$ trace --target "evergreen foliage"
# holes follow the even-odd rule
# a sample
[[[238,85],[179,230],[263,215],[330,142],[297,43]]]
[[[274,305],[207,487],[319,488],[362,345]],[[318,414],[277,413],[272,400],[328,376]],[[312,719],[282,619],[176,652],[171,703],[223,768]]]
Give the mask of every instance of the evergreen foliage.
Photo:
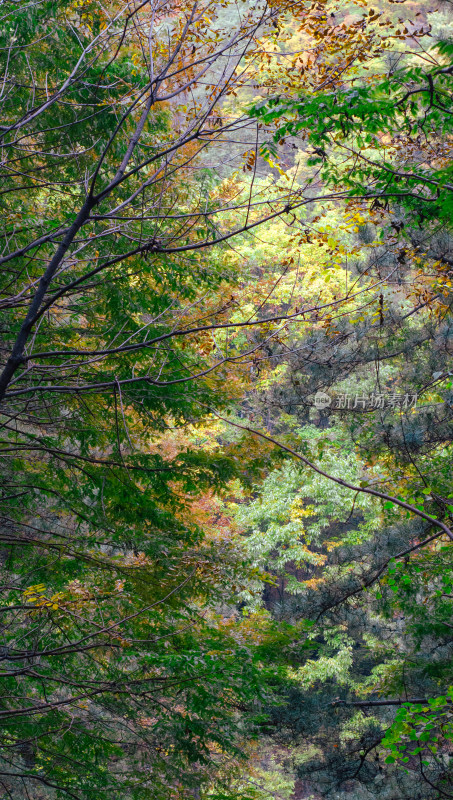
[[[453,796],[452,548],[453,489],[451,479],[453,397],[451,101],[452,53],[449,17],[417,5],[405,22],[389,2],[376,11],[363,2],[232,3],[76,1],[3,3],[0,31],[2,56],[1,183],[0,568],[0,798],[149,800],[346,800],[431,800]]]

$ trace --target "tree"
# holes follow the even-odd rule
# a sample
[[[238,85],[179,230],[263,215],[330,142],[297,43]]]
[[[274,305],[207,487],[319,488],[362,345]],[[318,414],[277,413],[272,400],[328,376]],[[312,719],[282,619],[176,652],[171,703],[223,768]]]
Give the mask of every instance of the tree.
[[[250,555],[227,537],[211,537],[205,509],[234,477],[248,487],[275,455],[223,438],[208,414],[222,412],[241,395],[267,359],[279,356],[292,336],[291,353],[301,344],[291,319],[305,324],[309,312],[330,341],[333,308],[358,309],[350,295],[314,299],[308,310],[291,306],[279,280],[237,270],[233,249],[251,245],[254,229],[268,230],[274,221],[305,224],[303,210],[324,197],[339,199],[345,190],[313,188],[311,168],[301,183],[287,180],[270,147],[260,150],[265,131],[236,105],[249,97],[252,78],[263,74],[261,90],[266,96],[282,79],[291,91],[277,41],[289,17],[319,44],[311,69],[324,86],[339,86],[343,75],[365,59],[366,49],[382,47],[368,16],[348,26],[331,25],[317,4],[237,6],[205,3],[98,4],[62,2],[5,6],[1,32],[5,62],[2,93],[3,323],[1,399],[3,628],[2,663],[2,790],[8,795],[98,798],[112,791],[124,798],[176,798],[233,794],[229,756],[236,760],[256,703],[270,691],[263,676],[281,672],[277,656],[283,635],[271,624],[266,646],[250,647],[231,611],[232,597],[246,591],[263,570],[250,568]],[[242,183],[224,167],[227,159],[246,177]],[[207,425],[212,425],[208,447],[203,440]],[[269,282],[265,303],[260,291]],[[424,520],[435,519],[429,506]]]
[[[451,314],[449,182],[449,84],[448,43],[434,49],[428,66],[406,67],[385,77],[312,93],[302,89],[298,99],[277,98],[253,111],[266,124],[276,123],[275,142],[302,133],[313,151],[309,164],[318,165],[322,180],[336,190],[346,190],[348,203],[342,224],[335,229],[324,208],[322,220],[306,218],[306,231],[298,238],[301,250],[316,243],[330,247],[332,262],[348,253],[348,284],[361,289],[361,301],[319,314],[297,335],[285,336],[285,348],[273,349],[273,368],[263,378],[263,361],[259,389],[252,401],[253,423],[239,423],[268,441],[274,441],[317,473],[333,478],[337,490],[322,484],[320,478],[289,464],[268,476],[257,498],[238,509],[256,564],[274,574],[281,591],[263,593],[272,615],[298,626],[308,619],[309,631],[287,647],[288,678],[279,689],[287,704],[271,712],[271,727],[278,742],[296,744],[297,773],[304,786],[327,797],[334,791],[360,797],[366,792],[380,793],[381,779],[397,798],[451,795],[450,739],[451,735],[451,473],[451,383],[450,366]],[[313,408],[316,391],[331,397],[324,411]],[[361,495],[371,492],[386,502],[368,509]],[[352,254],[344,232],[356,224],[356,252]],[[338,297],[341,280],[331,267],[329,283]],[[426,101],[423,111],[411,104],[412,93]],[[420,520],[400,515],[399,500]],[[439,520],[450,529],[449,539],[440,538]],[[405,397],[418,397],[415,409],[403,404]],[[351,457],[360,475],[351,481]],[[372,397],[382,397],[384,405],[373,405]],[[340,492],[346,481],[355,492]]]
[[[278,13],[262,5],[223,24],[230,7],[208,4],[106,4],[62,2],[5,6],[1,32],[4,61],[1,140],[3,149],[2,374],[0,380],[2,439],[2,751],[1,786],[5,795],[39,796],[43,789],[62,797],[91,798],[119,792],[125,797],[161,797],[193,796],[211,779],[223,752],[235,752],[237,705],[259,690],[251,652],[218,624],[214,605],[226,602],[245,569],[230,545],[205,540],[192,505],[198,497],[219,487],[236,472],[233,459],[170,436],[175,427],[200,424],[207,404],[221,406],[232,392],[222,385],[222,357],[211,358],[210,330],[226,325],[233,276],[204,251],[261,222],[248,220],[251,205],[227,206],[237,222],[227,230],[217,223],[223,204],[209,195],[214,181],[204,151],[250,127],[249,118],[223,120],[218,104],[246,78],[236,69],[243,54],[255,46],[256,33]],[[282,213],[281,201],[262,218]]]

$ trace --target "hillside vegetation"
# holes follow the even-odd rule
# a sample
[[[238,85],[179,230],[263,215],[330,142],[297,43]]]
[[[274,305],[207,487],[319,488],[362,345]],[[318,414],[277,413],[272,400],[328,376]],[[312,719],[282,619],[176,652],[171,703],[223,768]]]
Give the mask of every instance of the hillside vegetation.
[[[452,480],[453,426],[453,13],[450,4],[384,0],[376,8],[366,1],[162,0],[4,0],[0,24],[1,263],[0,438],[0,800],[432,800],[453,797],[453,485]]]

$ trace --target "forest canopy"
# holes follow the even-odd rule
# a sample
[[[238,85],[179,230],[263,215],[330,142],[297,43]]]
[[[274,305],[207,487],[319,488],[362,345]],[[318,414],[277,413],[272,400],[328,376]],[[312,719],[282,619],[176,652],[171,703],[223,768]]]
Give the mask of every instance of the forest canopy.
[[[453,797],[453,576],[452,549],[453,289],[453,12],[448,1],[384,0],[376,8],[366,0],[239,0],[105,0],[5,0],[1,8],[0,321],[0,800],[324,800],[430,800]]]

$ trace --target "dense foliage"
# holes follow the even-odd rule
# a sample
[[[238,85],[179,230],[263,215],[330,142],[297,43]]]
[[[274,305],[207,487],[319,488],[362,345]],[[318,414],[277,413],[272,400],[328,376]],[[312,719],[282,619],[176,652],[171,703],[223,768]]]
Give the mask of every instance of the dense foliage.
[[[451,179],[452,12],[415,3],[370,7],[364,2],[163,3],[27,2],[4,3],[0,25],[2,61],[1,180],[1,491],[0,796],[5,798],[206,800],[331,799],[429,800],[453,795],[452,552],[453,485],[451,481],[453,378]]]

